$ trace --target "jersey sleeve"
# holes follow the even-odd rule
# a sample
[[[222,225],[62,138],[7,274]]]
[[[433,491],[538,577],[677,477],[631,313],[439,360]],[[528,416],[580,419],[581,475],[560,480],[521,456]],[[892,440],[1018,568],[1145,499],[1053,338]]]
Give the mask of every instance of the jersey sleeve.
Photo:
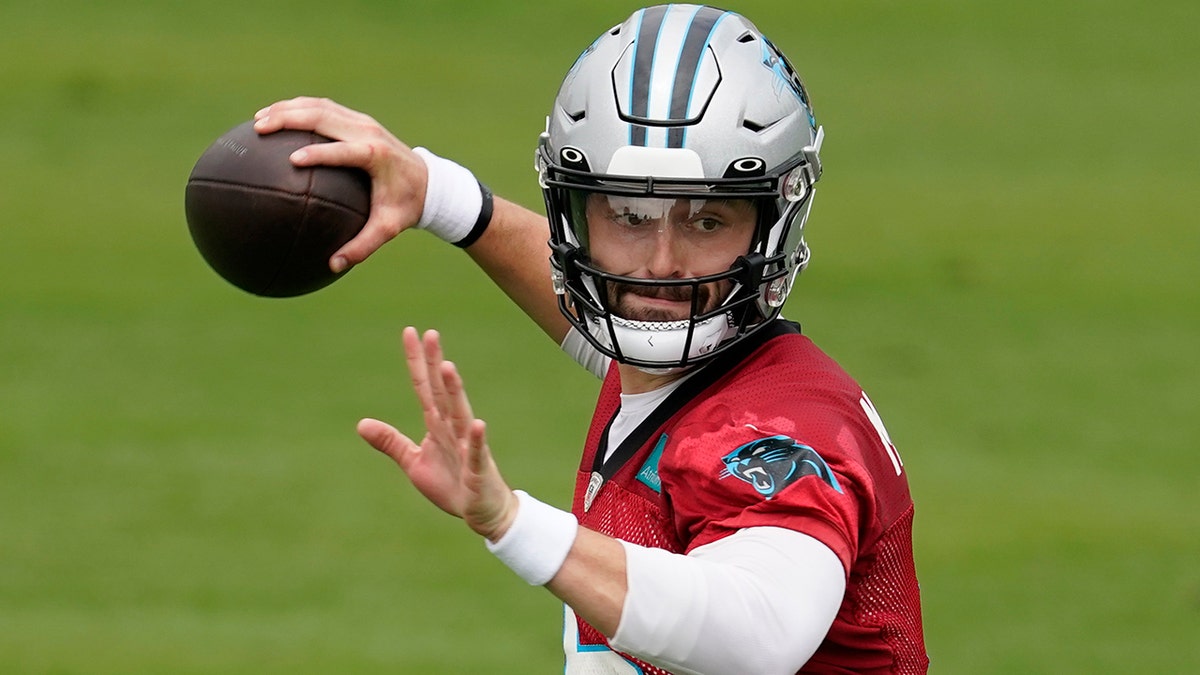
[[[690,422],[675,429],[677,442],[668,441],[660,467],[665,492],[673,496],[671,506],[680,539],[690,551],[751,527],[781,527],[809,535],[834,550],[848,574],[857,555],[863,524],[871,519],[871,479],[858,460],[870,440],[851,408],[825,401],[810,405],[792,400],[787,410],[772,410],[770,405],[741,411],[738,406],[717,403]],[[689,489],[673,489],[686,484]]]

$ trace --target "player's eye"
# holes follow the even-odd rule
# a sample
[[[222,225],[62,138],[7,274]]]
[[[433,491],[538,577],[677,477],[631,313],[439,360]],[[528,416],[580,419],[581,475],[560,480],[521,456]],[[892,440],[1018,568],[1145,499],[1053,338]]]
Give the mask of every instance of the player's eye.
[[[723,224],[721,220],[709,217],[702,217],[696,219],[691,222],[692,229],[705,233],[709,233],[714,232],[721,228]]]

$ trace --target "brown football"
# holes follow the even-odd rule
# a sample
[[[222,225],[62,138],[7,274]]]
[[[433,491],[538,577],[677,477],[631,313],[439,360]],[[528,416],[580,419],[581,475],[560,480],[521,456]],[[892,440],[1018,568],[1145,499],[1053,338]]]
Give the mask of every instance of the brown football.
[[[202,154],[192,170],[185,191],[185,214],[191,237],[206,262],[222,277],[242,290],[264,297],[289,297],[309,293],[329,285],[342,275],[331,272],[328,258],[362,229],[370,212],[370,179],[363,170],[337,167],[295,167],[289,160],[290,154],[301,147],[331,140],[308,131],[284,130],[265,135],[256,134],[250,122],[244,122],[220,137]]]

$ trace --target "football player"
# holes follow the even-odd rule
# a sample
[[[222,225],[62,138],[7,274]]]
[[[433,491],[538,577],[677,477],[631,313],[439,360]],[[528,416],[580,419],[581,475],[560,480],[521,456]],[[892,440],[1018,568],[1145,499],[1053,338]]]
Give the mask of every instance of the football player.
[[[488,449],[484,424],[474,416],[457,369],[444,359],[437,332],[403,332],[408,365],[428,430],[419,443],[378,419],[360,421],[359,432],[370,444],[392,457],[425,496],[484,536],[488,548],[530,584],[544,586],[564,602],[566,673],[920,673],[927,668],[911,534],[913,507],[903,463],[872,402],[859,385],[779,312],[810,256],[803,233],[820,176],[822,135],[806,89],[784,55],[746,18],[707,6],[665,5],[640,10],[596,39],[568,70],[537,147],[537,170],[549,218],[493,196],[468,170],[423,148],[410,149],[371,118],[327,100],[304,98],[280,102],[258,112],[258,131],[308,128],[341,141],[310,147],[293,156],[295,164],[359,165],[373,177],[373,208],[369,226],[330,261],[335,270],[358,263],[404,229],[420,227],[462,247],[556,342],[604,381],[579,466],[570,513],[507,486]]]

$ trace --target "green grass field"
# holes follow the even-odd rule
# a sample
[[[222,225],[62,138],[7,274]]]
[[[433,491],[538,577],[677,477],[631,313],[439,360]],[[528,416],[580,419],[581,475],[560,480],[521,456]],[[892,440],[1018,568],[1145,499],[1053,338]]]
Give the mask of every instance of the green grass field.
[[[549,673],[561,671],[558,602],[514,578],[465,528],[423,503],[394,468],[354,436],[357,418],[378,415],[416,433],[421,427],[397,347],[403,325],[441,328],[510,482],[564,507],[597,385],[543,338],[464,255],[420,232],[404,236],[337,284],[312,296],[283,301],[250,298],[215,277],[191,246],[183,216],[183,187],[194,160],[215,137],[273,99],[323,94],[373,114],[405,139],[466,163],[501,194],[539,206],[531,153],[562,74],[590,39],[635,8],[631,2],[297,2],[12,2],[0,4],[0,511],[0,673]],[[937,673],[1200,673],[1200,356],[1200,176],[1195,2],[779,2],[756,0],[736,4],[791,56],[804,76],[827,134],[824,177],[808,234],[816,256],[786,311],[866,385],[902,452],[918,504],[917,551],[930,655]]]

